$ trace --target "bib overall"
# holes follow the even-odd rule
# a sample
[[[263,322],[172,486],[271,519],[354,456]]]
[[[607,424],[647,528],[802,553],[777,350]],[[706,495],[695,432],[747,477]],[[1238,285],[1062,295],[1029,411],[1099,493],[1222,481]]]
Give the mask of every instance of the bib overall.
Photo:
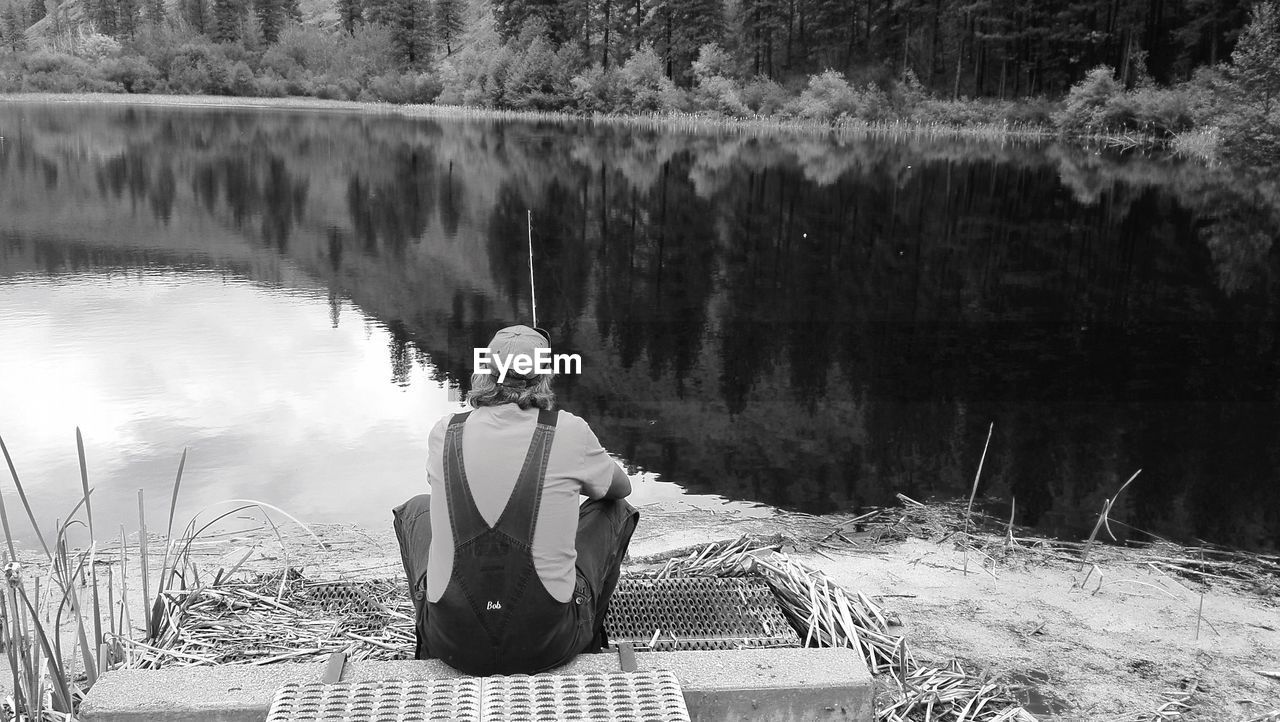
[[[447,505],[453,537],[454,553],[451,577],[439,601],[427,603],[426,639],[431,655],[470,675],[537,673],[565,663],[591,642],[591,614],[583,609],[585,584],[580,575],[574,595],[568,603],[556,601],[546,590],[537,573],[532,553],[533,536],[540,508],[544,478],[559,412],[542,410],[515,487],[497,522],[491,528],[477,509],[468,484],[462,453],[464,424],[470,412],[455,415],[448,425],[444,442],[443,465]]]

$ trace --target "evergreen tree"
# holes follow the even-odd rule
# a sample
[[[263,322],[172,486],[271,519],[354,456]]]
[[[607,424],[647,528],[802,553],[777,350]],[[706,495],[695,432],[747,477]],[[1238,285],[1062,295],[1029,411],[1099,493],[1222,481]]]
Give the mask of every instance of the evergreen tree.
[[[285,0],[254,0],[254,13],[257,19],[263,40],[269,44],[274,43],[278,40],[280,32],[289,14],[289,10]]]
[[[364,17],[368,22],[383,25],[390,27],[394,26],[398,13],[395,8],[397,0],[364,0]]]
[[[28,27],[46,16],[47,9],[46,8],[45,0],[31,0],[27,14],[27,19]]]
[[[117,23],[116,36],[132,38],[137,30],[140,14],[139,0],[117,0],[117,6],[116,19]]]
[[[143,0],[142,14],[144,21],[153,25],[158,25],[162,23],[166,17],[166,13],[164,0]]]
[[[504,40],[510,40],[519,36],[531,22],[540,22],[544,25],[548,39],[557,47],[576,37],[585,38],[589,26],[588,19],[590,7],[587,0],[492,0],[495,28]]]
[[[1186,0],[1183,10],[1185,15],[1179,19],[1172,34],[1182,51],[1174,62],[1172,69],[1176,77],[1184,78],[1189,77],[1196,66],[1204,64],[1216,65],[1229,55],[1236,31],[1247,23],[1248,7],[1246,0]]]
[[[643,6],[634,0],[592,0],[588,13],[587,41],[585,49],[589,57],[598,62],[605,68],[621,65],[626,58],[637,46],[639,40],[637,31],[639,27],[636,16],[641,10]]]
[[[413,66],[424,66],[430,61],[431,37],[432,26],[430,7],[427,0],[368,0],[365,11],[366,18],[371,22],[384,25],[391,30],[397,53],[402,63]]]
[[[238,41],[243,37],[243,27],[248,15],[248,10],[245,0],[212,0],[213,38],[219,42],[230,43]]]
[[[404,61],[410,66],[424,67],[429,64],[431,57],[431,41],[432,29],[430,0],[399,0],[395,37]]]
[[[114,36],[118,34],[117,19],[117,4],[112,0],[90,0],[86,8],[96,31],[109,36]]]
[[[722,43],[724,31],[724,10],[722,0],[650,0],[644,29],[655,50],[664,60],[664,73],[673,81],[686,85],[691,81],[691,65],[702,46],[708,43]]]
[[[10,0],[0,12],[0,47],[15,53],[25,48],[25,30],[27,26],[24,8],[17,0]]]
[[[434,24],[436,37],[445,47],[447,56],[452,54],[454,42],[462,35],[466,28],[465,14],[466,10],[463,0],[436,0],[434,8]]]
[[[785,0],[742,0],[740,12],[744,48],[748,53],[753,75],[775,76],[775,69],[774,59],[779,44],[778,40],[787,30]]]
[[[213,25],[208,0],[180,0],[180,11],[183,18],[194,31],[201,34],[210,34],[213,29]]]
[[[1254,5],[1249,24],[1239,38],[1235,51],[1232,55],[1233,69],[1232,76],[1240,88],[1245,102],[1256,106],[1264,119],[1268,118],[1280,94],[1280,0],[1264,0]]]
[[[363,11],[363,5],[362,0],[336,0],[336,8],[339,17],[339,21],[345,32],[350,35],[354,34],[356,24],[364,20]]]

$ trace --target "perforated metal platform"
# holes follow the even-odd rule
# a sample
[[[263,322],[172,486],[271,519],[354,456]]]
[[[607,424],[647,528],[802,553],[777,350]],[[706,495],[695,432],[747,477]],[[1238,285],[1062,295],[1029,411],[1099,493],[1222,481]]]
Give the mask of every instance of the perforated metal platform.
[[[690,719],[678,681],[672,672],[650,672],[575,675],[571,676],[520,676],[484,678],[482,716],[485,721],[499,719],[514,722],[539,722],[550,720],[625,720],[637,722],[663,722]]]
[[[314,683],[286,685],[277,692],[267,717],[267,722],[304,722],[337,721],[398,722],[403,720],[481,722],[481,680],[476,677],[444,680],[417,680],[372,681],[330,684]]]
[[[359,583],[347,582],[324,582],[305,585],[301,591],[303,597],[314,602],[327,609],[343,608],[352,611],[373,611],[384,607],[375,597]]]
[[[800,638],[788,622],[768,585],[757,579],[733,578],[678,578],[655,580],[624,578],[620,582],[609,605],[605,626],[611,645],[629,640],[640,650],[671,651],[803,646]]]
[[[464,722],[540,722],[546,720],[617,720],[625,722],[686,722],[690,719],[677,678],[669,671],[645,671],[641,672],[574,675],[502,676],[418,681],[398,680],[329,684],[289,684],[277,692],[266,722],[314,722],[342,720],[346,722],[457,721]]]

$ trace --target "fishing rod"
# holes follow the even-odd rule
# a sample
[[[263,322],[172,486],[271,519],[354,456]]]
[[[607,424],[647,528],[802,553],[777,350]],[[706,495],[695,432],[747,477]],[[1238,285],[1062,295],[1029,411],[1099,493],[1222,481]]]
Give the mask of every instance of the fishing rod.
[[[530,288],[533,328],[540,334],[550,343],[550,337],[549,332],[538,326],[536,298],[536,289],[534,273],[534,267],[532,233],[532,214],[531,209],[527,209],[528,258],[529,262]]]

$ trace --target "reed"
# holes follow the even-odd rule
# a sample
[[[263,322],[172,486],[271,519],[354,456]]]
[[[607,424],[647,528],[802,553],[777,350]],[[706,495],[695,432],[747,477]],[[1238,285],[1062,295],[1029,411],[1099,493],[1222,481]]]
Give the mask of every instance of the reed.
[[[964,530],[963,534],[964,542],[964,573],[967,577],[968,565],[968,554],[969,546],[968,542],[969,536],[969,527],[972,515],[972,508],[976,495],[985,459],[993,432],[994,428],[994,421],[989,426],[989,430],[972,487],[971,493],[966,509]]]
[[[1171,142],[1171,146],[1175,154],[1211,164],[1220,161],[1223,141],[1221,129],[1216,127],[1209,127],[1192,130],[1176,135]]]
[[[108,567],[105,611],[100,593],[99,562],[114,563],[114,551],[100,560],[83,434],[77,428],[76,441],[82,493],[70,512],[57,520],[50,545],[25,494],[16,466],[1,437],[0,445],[13,482],[48,565],[46,595],[40,595],[40,576],[30,577],[32,566],[21,562],[4,497],[0,493],[0,523],[6,536],[5,582],[0,594],[0,617],[3,621],[3,639],[12,674],[13,719],[23,720],[73,719],[79,703],[102,671],[138,656],[134,650],[148,648],[146,641],[134,642],[128,577],[127,532],[123,523],[120,528],[119,573]],[[234,508],[199,527],[194,516],[182,535],[174,539],[173,530],[186,455],[184,451],[173,483],[158,597],[150,598],[148,566],[149,537],[146,530],[144,496],[139,489],[139,561],[142,566],[144,637],[147,641],[158,634],[159,618],[150,611],[172,612],[165,595],[173,593],[175,585],[186,589],[188,574],[198,588],[200,576],[190,556],[193,543],[217,521],[248,509],[277,512],[300,526],[319,542],[315,532],[281,509],[255,500],[230,500]],[[76,527],[84,527],[89,536],[88,549],[72,551],[67,534]],[[72,636],[70,650],[63,644],[63,632],[69,626]],[[119,616],[117,625],[116,576],[119,580]],[[28,595],[28,581],[34,583],[36,594]],[[81,587],[89,587],[82,600]]]
[[[0,438],[0,444],[16,490],[48,561],[52,585],[50,597],[57,602],[42,615],[38,579],[33,580],[37,590],[35,603],[27,592],[28,568],[19,559],[4,503],[0,495],[0,519],[3,523],[8,553],[4,570],[5,588],[0,597],[0,611],[5,622],[4,633],[12,678],[14,717],[21,720],[71,719],[83,691],[73,681],[73,674],[62,652],[61,623],[63,612],[70,608],[87,679],[91,685],[97,674],[96,646],[88,645],[89,628],[100,628],[101,621],[87,620],[79,602],[77,587],[83,578],[85,566],[92,556],[92,550],[73,555],[66,551],[65,536],[68,527],[85,523],[75,518],[81,507],[89,508],[91,493],[82,465],[82,496],[66,519],[58,522],[54,548],[51,552],[29,502],[8,449]],[[77,445],[83,465],[83,444],[78,432]],[[44,624],[51,611],[54,617],[53,625]]]
[[[1110,528],[1109,515],[1111,510],[1119,496],[1140,474],[1143,470],[1139,469],[1119,488],[1114,496],[1105,500],[1097,521],[1081,552],[1081,564],[1086,563],[1090,549],[1096,540],[1098,532],[1104,527],[1114,542],[1116,538]]]

